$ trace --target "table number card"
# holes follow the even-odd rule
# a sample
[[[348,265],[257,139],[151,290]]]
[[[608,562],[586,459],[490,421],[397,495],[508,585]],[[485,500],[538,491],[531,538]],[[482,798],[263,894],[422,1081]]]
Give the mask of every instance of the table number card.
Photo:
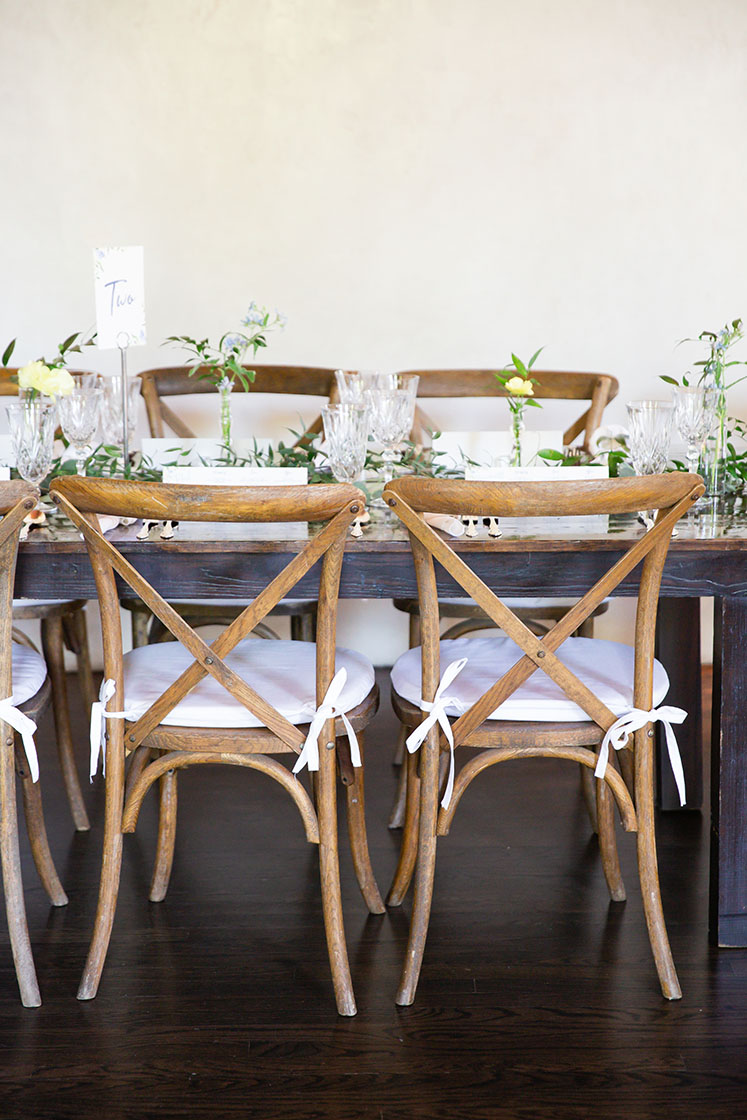
[[[101,349],[112,349],[146,344],[144,278],[144,252],[142,246],[94,249],[94,275],[97,327],[96,345]]]

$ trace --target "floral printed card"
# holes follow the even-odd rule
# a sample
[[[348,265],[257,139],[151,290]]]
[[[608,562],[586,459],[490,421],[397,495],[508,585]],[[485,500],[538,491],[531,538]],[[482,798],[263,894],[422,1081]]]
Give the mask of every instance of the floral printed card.
[[[146,344],[144,278],[144,252],[142,246],[94,248],[94,275],[97,327],[96,345],[101,349],[122,348]]]

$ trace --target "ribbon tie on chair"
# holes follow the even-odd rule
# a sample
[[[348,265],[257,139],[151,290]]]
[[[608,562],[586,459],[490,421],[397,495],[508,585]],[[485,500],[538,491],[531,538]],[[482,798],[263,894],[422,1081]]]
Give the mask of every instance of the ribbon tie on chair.
[[[120,719],[131,718],[131,713],[124,711],[120,712],[106,711],[106,705],[113,696],[116,688],[115,681],[109,677],[102,682],[99,692],[99,699],[91,705],[90,732],[90,761],[89,774],[91,782],[98,771],[99,758],[103,757],[103,773],[106,774],[105,725],[105,719]]]
[[[661,722],[664,728],[668,754],[680,799],[680,804],[684,806],[686,798],[684,773],[680,754],[672,724],[682,724],[687,716],[687,712],[680,708],[672,706],[664,706],[648,711],[634,708],[617,719],[607,731],[602,742],[596,767],[594,773],[596,778],[603,778],[606,771],[610,744],[616,751],[627,745],[630,735],[650,723]]]
[[[0,718],[21,735],[21,736],[33,783],[37,781],[39,776],[39,770],[38,759],[33,736],[37,728],[35,723],[28,716],[13,705],[13,695],[0,701]]]
[[[310,772],[317,772],[319,768],[319,749],[318,740],[325,723],[330,719],[341,718],[350,743],[351,760],[354,767],[361,767],[360,749],[355,732],[345,712],[338,708],[337,703],[347,680],[347,670],[342,666],[334,676],[320,705],[314,709],[307,736],[302,750],[293,768],[293,773],[297,775],[306,766]]]
[[[450,706],[454,708],[461,714],[466,710],[465,705],[458,698],[445,695],[446,690],[469,660],[465,657],[449,664],[444,671],[434,698],[432,702],[420,700],[420,709],[428,714],[422,723],[417,726],[406,740],[406,747],[410,753],[414,753],[423,743],[432,727],[438,722],[448,742],[450,749],[450,764],[446,788],[441,804],[444,809],[449,807],[453,790],[455,774],[455,752],[453,732],[445,709]]]

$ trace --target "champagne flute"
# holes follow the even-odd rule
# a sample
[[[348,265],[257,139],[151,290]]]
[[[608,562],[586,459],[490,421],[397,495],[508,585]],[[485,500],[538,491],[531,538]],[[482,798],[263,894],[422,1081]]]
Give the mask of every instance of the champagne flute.
[[[698,461],[704,444],[712,429],[715,420],[717,403],[717,390],[703,386],[684,386],[673,388],[674,418],[681,436],[685,439],[687,446],[687,458],[688,472],[698,474]]]

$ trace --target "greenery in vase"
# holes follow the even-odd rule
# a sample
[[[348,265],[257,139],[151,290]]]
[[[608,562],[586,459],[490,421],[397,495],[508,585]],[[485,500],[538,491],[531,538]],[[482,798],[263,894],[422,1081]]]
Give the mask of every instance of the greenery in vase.
[[[256,372],[245,367],[245,363],[250,352],[255,358],[258,350],[267,346],[266,335],[273,330],[282,329],[287,321],[278,311],[271,312],[252,301],[247,312],[240,322],[245,331],[230,331],[223,334],[215,346],[207,339],[197,340],[188,336],[169,336],[165,342],[180,345],[192,355],[190,362],[195,367],[189,371],[189,375],[210,381],[220,388],[227,381],[232,387],[237,380],[244,390],[255,380]]]
[[[83,332],[75,332],[58,345],[58,352],[52,360],[48,361],[43,357],[19,367],[16,379],[20,390],[25,392],[26,399],[35,399],[41,395],[53,398],[69,395],[73,388],[74,382],[66,367],[69,355],[82,352],[83,347],[92,346],[95,341],[95,333],[86,338]],[[0,358],[0,366],[6,369],[14,352],[17,340],[13,339],[6,347]]]
[[[708,356],[694,363],[701,371],[697,384],[715,389],[717,398],[715,431],[711,441],[711,462],[709,466],[710,479],[706,479],[709,491],[714,492],[718,489],[718,479],[728,481],[729,477],[735,478],[734,462],[738,457],[731,438],[736,430],[739,435],[744,435],[743,430],[729,428],[727,392],[737,384],[747,378],[747,374],[729,381],[727,370],[736,365],[747,365],[744,360],[729,359],[729,349],[743,338],[743,324],[740,318],[727,323],[719,332],[702,331],[697,339],[685,339],[681,342],[704,342],[709,350]],[[676,387],[680,384],[676,378],[661,374],[661,380]],[[683,375],[681,384],[686,387],[690,384],[688,376]]]
[[[507,368],[507,372],[496,372],[495,375],[508,394],[507,398],[512,417],[512,466],[521,466],[521,436],[524,425],[523,413],[527,406],[542,408],[541,403],[534,399],[534,386],[538,382],[529,374],[535,362],[544,347],[540,347],[526,364],[515,353],[511,355],[512,365]]]

